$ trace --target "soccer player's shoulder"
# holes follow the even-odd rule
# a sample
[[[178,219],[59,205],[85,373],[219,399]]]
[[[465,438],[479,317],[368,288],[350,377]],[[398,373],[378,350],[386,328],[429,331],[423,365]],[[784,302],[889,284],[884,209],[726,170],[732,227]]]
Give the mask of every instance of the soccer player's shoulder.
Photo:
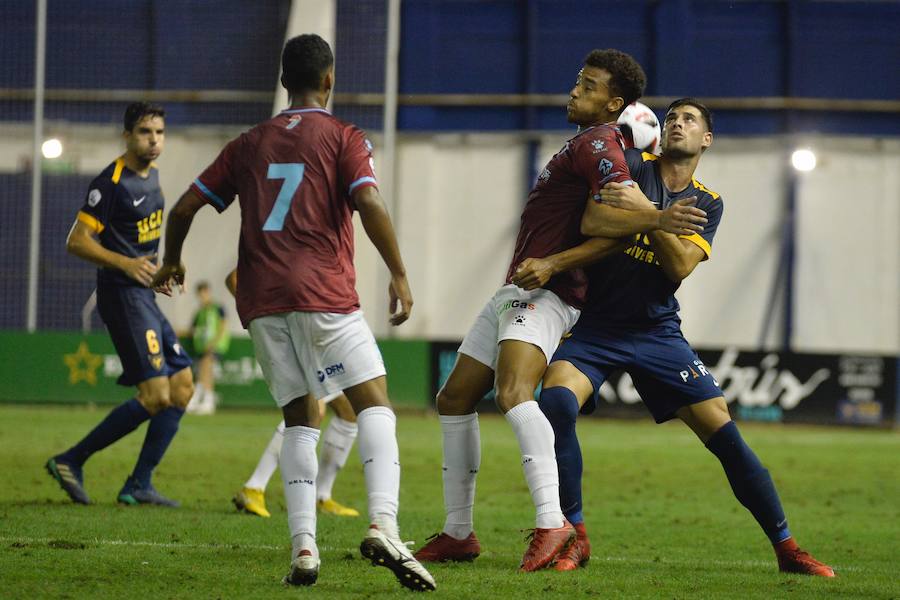
[[[698,201],[705,199],[711,201],[721,202],[722,198],[720,194],[712,190],[706,186],[696,178],[692,178],[692,184],[698,196]]]

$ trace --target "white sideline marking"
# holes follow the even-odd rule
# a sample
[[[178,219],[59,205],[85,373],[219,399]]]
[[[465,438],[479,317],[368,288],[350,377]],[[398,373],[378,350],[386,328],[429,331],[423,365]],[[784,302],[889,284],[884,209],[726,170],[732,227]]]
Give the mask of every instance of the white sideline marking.
[[[284,551],[288,548],[287,544],[282,546],[270,545],[237,543],[233,544],[221,543],[216,544],[212,543],[205,544],[172,542],[158,542],[135,540],[111,540],[95,538],[84,540],[70,540],[58,538],[37,538],[0,536],[0,543],[48,544],[52,542],[59,542],[77,544],[109,546],[126,546],[172,548],[209,549],[232,549],[275,550]],[[696,566],[698,561],[667,558],[653,559],[649,558],[619,557],[608,556],[602,557],[593,555],[591,561],[634,564],[650,564]],[[704,560],[702,563],[722,567],[739,567],[768,568],[775,565],[774,557],[772,561],[744,560]],[[860,567],[840,566],[832,565],[835,570],[841,572],[849,572],[862,571]],[[331,551],[337,549],[326,546],[320,546],[319,551]],[[343,551],[352,553],[355,549],[348,548]]]

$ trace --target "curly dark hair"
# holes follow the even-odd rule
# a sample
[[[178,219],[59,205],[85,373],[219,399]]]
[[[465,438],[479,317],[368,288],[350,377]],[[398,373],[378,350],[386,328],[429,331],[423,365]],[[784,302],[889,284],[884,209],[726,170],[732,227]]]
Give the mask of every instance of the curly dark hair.
[[[128,105],[125,111],[123,120],[125,131],[132,131],[138,122],[147,116],[157,116],[163,118],[165,117],[165,111],[162,106],[142,101],[140,102],[134,102]]]
[[[706,123],[707,129],[709,132],[713,132],[713,121],[712,116],[709,110],[705,105],[695,98],[691,97],[685,97],[673,101],[668,107],[666,111],[666,115],[674,109],[683,106],[691,106],[697,109],[701,114]]]
[[[292,38],[287,41],[282,53],[282,81],[286,89],[290,92],[314,91],[318,89],[326,72],[334,63],[334,56],[328,43],[322,38],[315,34],[304,34]]]
[[[642,68],[636,60],[628,54],[614,49],[594,49],[584,59],[584,65],[606,70],[611,75],[610,82],[610,89],[614,94],[622,97],[624,101],[623,108],[637,100],[643,95],[646,84],[646,76]]]

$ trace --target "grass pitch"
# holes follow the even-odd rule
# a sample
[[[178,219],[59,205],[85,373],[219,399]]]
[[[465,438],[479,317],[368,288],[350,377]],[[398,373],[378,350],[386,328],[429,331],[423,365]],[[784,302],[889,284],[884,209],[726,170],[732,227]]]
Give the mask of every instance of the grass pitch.
[[[747,511],[733,497],[721,467],[684,426],[584,419],[578,425],[585,458],[585,515],[595,554],[586,568],[574,573],[517,573],[517,567],[525,546],[522,530],[533,526],[532,508],[512,431],[500,416],[481,416],[483,456],[476,501],[476,527],[484,552],[474,563],[431,566],[438,586],[436,596],[451,598],[513,598],[528,595],[573,598],[900,598],[900,437],[893,431],[741,425],[744,436],[773,474],[795,538],[818,558],[834,566],[839,576],[833,580],[778,574],[771,547]],[[115,496],[136,459],[146,426],[91,459],[85,469],[86,487],[95,505],[73,506],[43,470],[44,460],[75,442],[109,409],[0,406],[0,598],[180,598],[405,597],[413,593],[400,587],[387,569],[371,567],[357,552],[367,521],[320,515],[318,534],[323,568],[313,589],[288,588],[279,583],[289,564],[289,543],[280,479],[276,473],[268,491],[271,520],[238,514],[229,503],[232,495],[248,477],[279,419],[278,413],[225,411],[212,417],[185,416],[179,434],[153,480],[159,490],[183,503],[180,509],[116,506]],[[402,466],[400,525],[403,537],[420,545],[443,524],[441,485],[441,435],[436,417],[401,413],[398,425]],[[335,498],[365,512],[365,493],[361,468],[355,451],[335,485]]]

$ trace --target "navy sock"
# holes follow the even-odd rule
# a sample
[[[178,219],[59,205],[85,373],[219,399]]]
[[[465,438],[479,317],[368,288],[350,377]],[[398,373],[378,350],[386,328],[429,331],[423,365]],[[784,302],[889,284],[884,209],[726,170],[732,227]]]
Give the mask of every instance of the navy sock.
[[[733,491],[740,503],[748,509],[774,545],[789,537],[790,533],[780,500],[770,475],[753,452],[743,440],[735,423],[731,421],[715,432],[705,445],[721,462]]]
[[[538,404],[553,427],[555,438],[555,449],[559,478],[560,499],[562,511],[571,524],[583,523],[582,487],[581,482],[583,467],[582,455],[576,433],[576,421],[579,409],[578,403],[574,393],[567,388],[558,386],[542,389]]]
[[[150,416],[146,409],[133,397],[116,407],[91,431],[79,442],[60,456],[63,461],[80,465],[84,463],[92,454],[101,450],[120,439],[135,429]]]
[[[176,407],[169,407],[159,412],[151,419],[141,451],[132,476],[144,488],[150,487],[152,473],[161,460],[171,442],[178,430],[180,420],[184,414],[184,410]]]

